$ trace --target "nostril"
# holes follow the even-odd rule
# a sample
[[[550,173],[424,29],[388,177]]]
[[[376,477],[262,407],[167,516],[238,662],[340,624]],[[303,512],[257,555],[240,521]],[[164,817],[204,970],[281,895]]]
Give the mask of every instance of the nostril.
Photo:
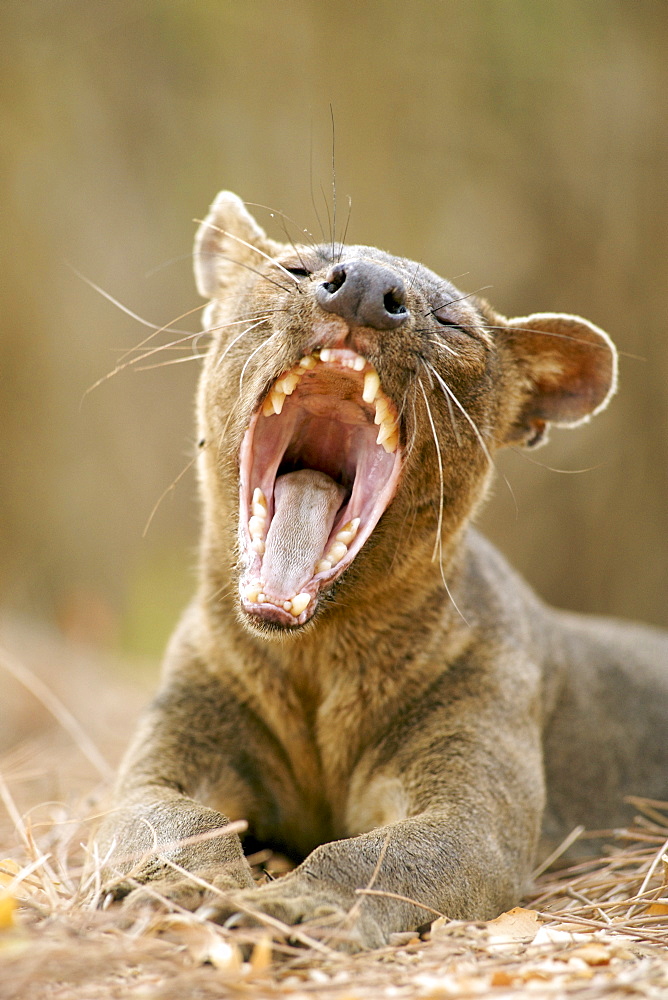
[[[383,302],[384,308],[386,312],[392,315],[401,315],[407,313],[403,298],[403,294],[401,290],[397,288],[392,288],[384,295]]]
[[[341,265],[332,268],[328,276],[328,280],[321,285],[330,295],[336,293],[342,286],[346,279],[346,269]]]

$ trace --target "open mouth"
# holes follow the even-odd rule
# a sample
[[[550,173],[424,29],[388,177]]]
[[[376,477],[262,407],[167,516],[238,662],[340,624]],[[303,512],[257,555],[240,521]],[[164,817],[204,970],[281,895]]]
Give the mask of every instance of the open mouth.
[[[350,350],[324,348],[305,357],[274,382],[250,421],[240,451],[240,536],[243,569],[239,585],[243,610],[253,618],[288,627],[302,625],[313,616],[320,593],[342,574],[363,546],[395,493],[401,466],[398,417],[395,405],[383,391],[377,371],[366,359]]]

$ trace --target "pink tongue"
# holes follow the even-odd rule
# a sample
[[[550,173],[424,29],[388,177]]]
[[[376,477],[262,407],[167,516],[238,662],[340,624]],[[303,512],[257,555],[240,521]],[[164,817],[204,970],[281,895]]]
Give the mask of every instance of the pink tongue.
[[[278,602],[289,600],[301,592],[314,573],[316,562],[322,557],[324,548],[332,529],[337,512],[347,492],[326,474],[310,469],[304,469],[277,477],[274,490],[274,513],[267,534],[261,572],[262,587],[267,596]]]

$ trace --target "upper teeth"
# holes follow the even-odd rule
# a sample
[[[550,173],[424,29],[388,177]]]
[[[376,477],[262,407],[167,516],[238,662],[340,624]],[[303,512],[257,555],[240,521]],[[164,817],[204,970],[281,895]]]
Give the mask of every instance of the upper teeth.
[[[297,385],[301,377],[301,372],[292,372],[289,373],[276,383],[274,388],[279,392],[288,395],[292,393]]]
[[[381,419],[378,434],[376,441],[377,444],[382,444],[397,432],[395,430],[395,425],[393,421],[385,419]]]
[[[364,377],[364,386],[362,396],[363,400],[368,403],[374,402],[380,388],[380,378],[375,370],[367,371]]]
[[[375,400],[375,416],[374,423],[379,424],[385,419],[389,411],[389,405],[386,397],[378,395]]]
[[[394,405],[381,388],[379,375],[361,355],[329,348],[322,348],[319,353],[304,356],[293,368],[286,372],[274,383],[262,404],[261,411],[265,417],[281,413],[286,397],[294,392],[302,377],[320,362],[326,364],[333,362],[359,372],[365,371],[362,394],[363,402],[375,405],[374,421],[379,427],[376,443],[382,446],[386,452],[395,452],[398,444],[399,432]]]

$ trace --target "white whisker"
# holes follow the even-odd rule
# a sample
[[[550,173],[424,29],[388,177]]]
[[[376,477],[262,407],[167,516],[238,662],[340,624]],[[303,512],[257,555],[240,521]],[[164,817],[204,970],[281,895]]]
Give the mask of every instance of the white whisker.
[[[241,393],[243,386],[243,380],[248,366],[257,353],[269,343],[280,331],[276,330],[273,334],[254,349],[246,360],[241,370],[239,382],[239,392]]]
[[[457,445],[461,448],[462,446],[462,441],[457,424],[449,395],[445,392],[444,396],[447,404],[451,424]],[[432,371],[436,376],[437,374],[433,366],[429,365],[427,369],[427,373],[430,381],[430,385],[433,389]]]
[[[193,332],[189,331],[182,331],[176,328],[172,328],[171,322],[159,328],[155,328],[154,332],[147,337],[132,350],[137,350],[148,344],[151,340],[162,332],[183,334],[184,340],[199,335],[200,331]],[[198,305],[176,317],[172,322],[177,322],[202,310],[206,306]],[[118,364],[122,363],[131,352],[128,351],[118,359]],[[173,343],[180,343],[183,341],[177,341]],[[163,349],[159,347],[158,350]]]
[[[475,422],[470,416],[455,394],[432,365],[427,362],[423,361],[423,364],[433,373],[443,390],[446,399],[451,399],[455,404],[471,426],[485,456],[490,464],[495,465],[486,443],[480,431]]]
[[[176,322],[201,309],[205,308],[206,304],[200,305],[176,318],[168,324],[163,326],[158,325],[146,320],[131,310],[99,286],[68,262],[68,265],[73,273],[104,298],[121,311],[140,324],[156,332],[151,337],[162,331],[181,334],[189,332],[172,327],[171,322]]]
[[[166,345],[162,345],[153,348],[139,356],[118,364],[111,371],[107,373],[85,390],[82,397],[82,403],[86,396],[106,381],[127,368],[136,366],[149,357],[167,348],[173,348],[197,337],[201,336],[201,332],[190,333]],[[125,357],[131,352],[126,352]]]
[[[436,540],[432,554],[432,562],[436,561],[437,553],[441,577],[446,593],[453,606],[467,626],[469,624],[454,599],[446,581],[443,564],[442,537],[443,508],[444,500],[444,474],[441,450],[435,425],[425,390],[418,375],[417,380],[424,399],[427,415],[431,428],[435,446],[439,471],[440,493],[440,498]]]
[[[301,291],[298,279],[286,268],[274,258],[254,245],[244,240],[240,237],[230,231],[224,230],[208,221],[207,225],[222,234],[234,240],[238,243],[257,253],[282,272],[292,281],[296,290]],[[193,220],[201,224],[203,220]],[[235,262],[240,264],[243,262]],[[283,290],[289,290],[284,288]]]
[[[263,316],[262,318],[247,328],[243,330],[234,338],[226,348],[216,363],[216,368],[219,368],[225,358],[231,349],[241,338],[266,321],[267,316]]]
[[[290,235],[285,224],[287,222],[294,226],[300,233],[303,233],[310,238],[312,248],[317,247],[317,241],[313,234],[307,229],[302,229],[295,220],[282,211],[274,209],[261,203],[245,202],[247,206],[262,208],[270,213],[271,218],[277,216],[281,218],[282,222],[282,230],[295,251],[297,251],[297,247]]]
[[[441,341],[430,338],[426,338],[429,342],[433,344],[437,347],[445,351],[455,357],[460,357],[459,353],[452,348],[447,344]]]
[[[180,364],[188,362],[201,360],[207,356],[205,352],[204,354],[190,354],[187,356],[160,362],[152,365],[141,366],[136,369],[138,371],[147,371],[163,367]]]
[[[442,530],[443,514],[444,492],[444,476],[441,449],[431,411],[425,391],[420,378],[418,375],[417,380],[424,399],[428,419],[430,424],[435,445],[439,472],[439,481],[440,489],[439,510],[435,543],[432,553],[432,561],[436,561],[437,551],[439,554],[439,561],[442,554]]]
[[[150,513],[141,536],[145,537],[149,529],[153,519],[157,511],[163,500],[170,492],[174,490],[180,481],[192,467],[198,459],[196,454],[186,465],[159,497]]]
[[[418,424],[416,415],[415,398],[412,393],[410,397],[412,408],[412,418],[410,438],[407,443],[404,455],[404,461],[407,461],[412,453],[417,437],[417,428]],[[398,415],[398,419],[400,424],[405,422],[403,418],[405,413],[409,396],[410,384],[405,390],[401,406]]]
[[[475,422],[470,416],[455,394],[432,365],[423,360],[423,364],[434,374],[443,390],[446,400],[452,400],[462,413],[472,428],[483,452],[489,464],[498,472],[497,466],[481,433]],[[518,510],[516,498],[510,482],[505,474],[500,473],[503,480],[508,489],[517,510]],[[455,429],[456,437],[457,433]]]

